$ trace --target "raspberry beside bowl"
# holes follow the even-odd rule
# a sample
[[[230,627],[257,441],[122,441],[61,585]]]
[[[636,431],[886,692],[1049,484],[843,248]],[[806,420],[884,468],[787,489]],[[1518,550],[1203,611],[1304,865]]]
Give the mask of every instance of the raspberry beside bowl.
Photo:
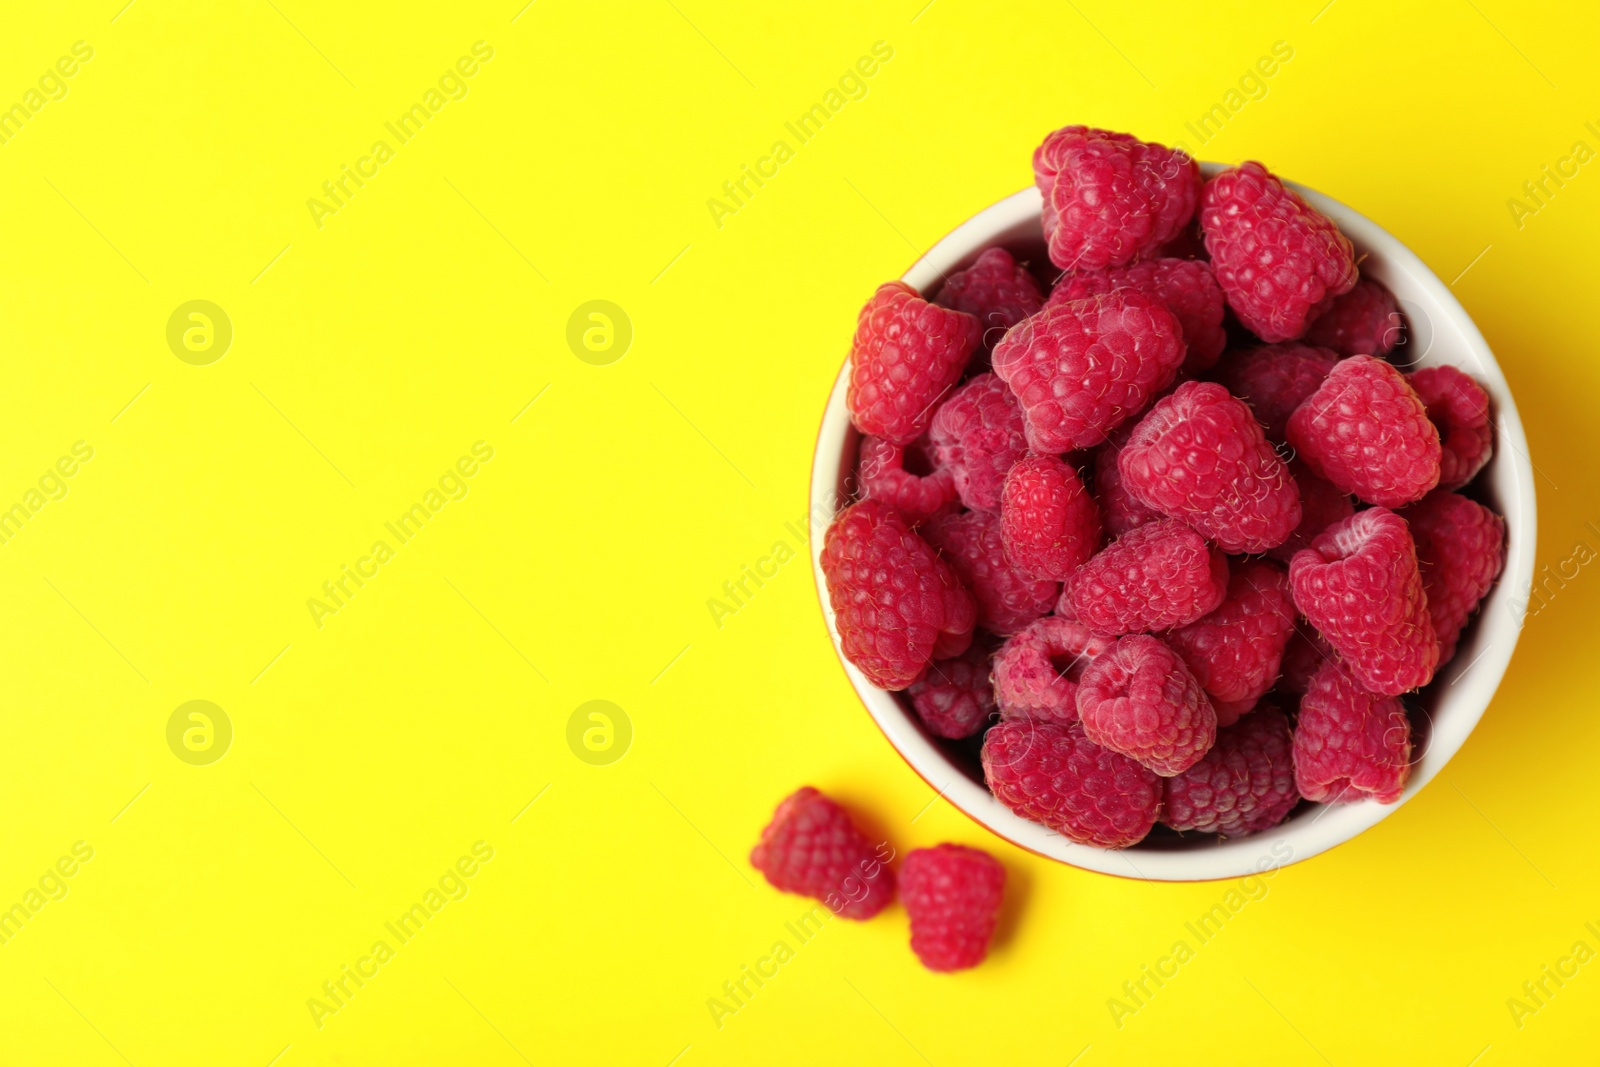
[[[1510,660],[1522,624],[1517,605],[1527,604],[1534,563],[1536,515],[1532,468],[1522,424],[1504,376],[1479,331],[1446,286],[1401,242],[1359,213],[1302,185],[1287,183],[1337,224],[1354,245],[1364,274],[1387,285],[1408,315],[1418,349],[1417,366],[1453,364],[1475,377],[1491,396],[1497,432],[1495,455],[1476,482],[1486,503],[1506,519],[1507,553],[1503,574],[1462,637],[1456,656],[1413,704],[1426,715],[1415,741],[1413,772],[1399,801],[1386,806],[1372,801],[1328,806],[1302,803],[1284,823],[1262,834],[1222,841],[1213,835],[1155,835],[1129,850],[1108,851],[1077,844],[1011,813],[987,792],[972,743],[943,741],[928,734],[901,695],[876,688],[840,655],[840,663],[867,709],[896,750],[926,782],[976,822],[1020,847],[1073,866],[1112,875],[1158,881],[1198,881],[1246,876],[1306,859],[1354,837],[1390,814],[1431,780],[1463,744],[1489,703]],[[1002,244],[1021,260],[1046,262],[1038,189],[1029,187],[981,211],[938,242],[907,271],[902,280],[927,294],[952,272],[970,265],[985,248]],[[819,432],[811,480],[811,548],[813,572],[827,626],[838,653],[839,636],[819,565],[824,537],[834,512],[845,502],[859,440],[844,402],[850,367],[847,359],[831,392]],[[1208,178],[1222,167],[1201,164]]]

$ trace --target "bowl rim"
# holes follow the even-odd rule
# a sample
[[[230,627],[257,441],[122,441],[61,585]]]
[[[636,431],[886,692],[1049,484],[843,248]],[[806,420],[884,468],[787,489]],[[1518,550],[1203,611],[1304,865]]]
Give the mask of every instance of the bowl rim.
[[[929,739],[896,694],[876,688],[843,657],[820,563],[826,530],[842,501],[839,483],[851,426],[844,400],[851,364],[847,353],[830,390],[814,445],[808,496],[812,577],[825,626],[841,669],[887,743],[925,783],[985,830],[1037,855],[1083,870],[1136,881],[1205,882],[1260,874],[1307,860],[1355,837],[1394,813],[1438,775],[1475,729],[1507,669],[1519,637],[1532,582],[1537,523],[1533,469],[1522,421],[1503,373],[1481,332],[1451,291],[1410,248],[1359,212],[1307,186],[1285,180],[1285,184],[1332,219],[1383,275],[1404,274],[1455,330],[1476,378],[1492,396],[1498,440],[1491,466],[1507,528],[1507,555],[1499,580],[1480,607],[1470,646],[1483,648],[1448,685],[1467,682],[1468,708],[1456,712],[1443,739],[1430,715],[1430,737],[1399,800],[1386,806],[1370,800],[1349,804],[1311,806],[1272,831],[1226,840],[1207,835],[1192,848],[1105,850],[1075,843],[1004,808]],[[925,293],[948,271],[1039,217],[1041,202],[1037,187],[1029,186],[995,202],[953,228],[914,261],[900,278]],[[1200,164],[1207,177],[1227,168],[1217,163]],[[1464,642],[1455,658],[1472,649]],[[1459,352],[1449,362],[1460,366]]]

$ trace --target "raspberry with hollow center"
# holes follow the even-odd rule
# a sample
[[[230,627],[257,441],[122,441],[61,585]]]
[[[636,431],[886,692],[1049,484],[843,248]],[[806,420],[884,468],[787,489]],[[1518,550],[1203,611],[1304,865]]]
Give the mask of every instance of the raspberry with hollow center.
[[[992,663],[995,695],[1002,719],[1029,719],[1065,723],[1077,720],[1076,699],[1078,681],[1089,662],[1110,647],[1112,639],[1096,633],[1077,621],[1056,616],[1042,618],[1006,640]]]
[[[1326,347],[1344,356],[1362,355],[1385,356],[1401,341],[1404,331],[1404,323],[1393,294],[1379,282],[1362,277],[1347,293],[1334,299],[1306,331],[1305,339],[1308,344]]]
[[[1065,584],[1058,612],[1067,613],[1099,632],[1112,635],[1171,629],[1204,616],[1223,602],[1228,581],[1228,558],[1187,525],[1175,519],[1159,519],[1136,528],[1118,538],[1077,570]]]
[[[975,638],[971,646],[960,656],[932,661],[925,673],[906,690],[916,712],[930,733],[940,738],[963,739],[979,732],[996,711],[991,675],[991,659],[994,650],[987,641]]]
[[[1187,349],[1181,372],[1187,375],[1195,375],[1211,367],[1222,353],[1227,339],[1222,324],[1224,313],[1223,295],[1208,263],[1199,260],[1175,258],[1158,258],[1098,271],[1077,271],[1063,277],[1050,294],[1049,305],[1100,294],[1119,288],[1130,288],[1145,292],[1161,300],[1179,321]]]
[[[837,803],[811,786],[803,787],[781,802],[750,855],[750,862],[777,889],[817,899],[846,919],[865,920],[880,912],[894,897],[895,879],[879,850],[874,848]]]
[[[951,471],[944,468],[932,469],[922,458],[919,441],[907,446],[895,445],[881,438],[863,435],[859,448],[857,471],[864,498],[880,500],[899,511],[909,523],[916,524],[943,510],[957,498]],[[925,468],[927,473],[915,473],[907,463]]]
[[[1260,559],[1235,562],[1231,567],[1226,599],[1215,611],[1166,635],[1167,644],[1183,659],[1207,693],[1212,697],[1220,725],[1231,725],[1275,684],[1296,617],[1287,574],[1283,567]]]
[[[974,510],[999,511],[1002,484],[1009,469],[1027,453],[1023,416],[1014,394],[995,374],[985,372],[970,379],[954,391],[936,410],[929,433],[939,468],[950,469],[957,493],[965,506]]]
[[[1162,779],[1136,761],[1092,743],[1079,723],[1065,725],[1027,720],[1003,721],[986,732],[981,753],[986,781],[995,798],[1015,814],[1053,829],[1076,843],[1111,849],[1124,848],[1140,842],[1154,825],[1160,808]]]
[[[1394,696],[1380,696],[1365,689],[1339,663],[1329,661],[1312,678],[1302,699],[1294,736],[1293,755],[1296,783],[1300,794],[1310,800],[1329,803],[1352,802],[1370,798],[1387,805],[1399,799],[1410,772],[1410,725],[1400,700]]]
[[[1022,571],[1034,577],[1056,581],[1063,580],[1094,554],[1100,544],[1101,526],[1098,507],[1085,488],[1075,468],[1053,456],[1031,456],[1016,463],[1006,476],[1001,497],[1001,534],[1007,558]]]
[[[984,512],[965,512],[934,518],[923,528],[927,541],[937,549],[971,594],[976,606],[978,626],[1002,636],[1014,633],[1050,611],[1059,592],[1058,582],[1034,579],[1011,564],[1005,555],[998,516]]]
[[[1045,302],[1038,283],[1026,268],[1017,263],[1009,251],[997,246],[985,250],[970,267],[950,275],[934,298],[935,303],[976,316],[982,330],[980,343],[983,350],[990,351],[1009,328],[1040,310]]]
[[[936,972],[949,972],[977,966],[986,957],[1001,905],[1005,881],[1005,868],[986,851],[945,842],[932,848],[912,850],[906,857],[899,876],[900,896],[908,914],[912,949],[924,967]]]
[[[979,339],[980,327],[976,317],[924,301],[910,285],[897,281],[882,284],[860,312],[850,354],[851,366],[846,402],[855,425],[861,432],[878,436],[900,446],[914,441],[926,428],[939,398],[958,381]]]
[[[1490,419],[1490,404],[1488,394],[1479,383],[1453,366],[1443,365],[1416,371],[1409,375],[1409,382],[1426,408],[1427,416],[1437,429],[1441,442],[1440,475],[1437,488],[1447,490],[1460,488],[1468,484],[1488,462],[1493,453],[1494,433]]]
[[[1199,762],[1181,774],[1165,780],[1162,822],[1174,829],[1236,837],[1268,829],[1282,822],[1300,799],[1295,783],[1292,736],[1288,718],[1276,707],[1264,705],[1235,725],[1218,730],[1216,743]]]
[[[1431,621],[1440,645],[1439,663],[1445,663],[1455,654],[1458,639],[1467,622],[1494,584],[1504,563],[1506,530],[1504,519],[1486,507],[1457,494],[1437,490],[1399,514],[1408,522],[1415,544]]]
[[[1253,347],[1228,353],[1217,368],[1217,380],[1251,408],[1269,440],[1279,444],[1285,442],[1288,420],[1298,406],[1315,391],[1339,360],[1332,350],[1299,343],[1286,343]]]
[[[1216,739],[1217,719],[1208,698],[1181,658],[1159,639],[1147,635],[1133,634],[1118,638],[1112,647],[1089,663],[1078,686],[1077,707],[1086,736],[1095,743],[1133,759],[1164,778],[1179,774],[1200,760]]]

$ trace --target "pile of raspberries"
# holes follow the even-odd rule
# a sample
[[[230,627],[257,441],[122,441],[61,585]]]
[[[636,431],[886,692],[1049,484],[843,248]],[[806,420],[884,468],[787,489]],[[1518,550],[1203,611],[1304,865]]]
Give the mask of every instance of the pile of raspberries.
[[[990,247],[928,297],[899,280],[881,285],[862,309],[852,345],[847,404],[861,440],[854,495],[827,533],[821,561],[844,655],[876,686],[903,693],[932,736],[977,739],[988,789],[1007,808],[1077,842],[1116,850],[1136,844],[1156,826],[1234,837],[1274,827],[1300,802],[1397,801],[1412,765],[1413,725],[1402,697],[1432,681],[1501,571],[1506,525],[1470,491],[1495,442],[1488,395],[1474,379],[1450,365],[1405,371],[1404,323],[1392,293],[1360,271],[1349,239],[1263,165],[1250,161],[1205,180],[1185,153],[1099,129],[1073,125],[1051,133],[1032,156],[1054,280],[1047,285],[1004,247]]]

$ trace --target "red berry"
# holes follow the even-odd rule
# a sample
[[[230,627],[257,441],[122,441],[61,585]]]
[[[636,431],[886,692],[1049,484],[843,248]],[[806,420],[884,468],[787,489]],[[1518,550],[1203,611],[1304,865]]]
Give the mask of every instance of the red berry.
[[[1339,359],[1332,350],[1292,342],[1238,350],[1227,354],[1217,369],[1217,380],[1250,406],[1268,439],[1276,443],[1284,442],[1289,418],[1297,407],[1317,389]]]
[[[1185,662],[1217,706],[1219,723],[1225,718],[1220,703],[1229,704],[1225,725],[1230,724],[1274,686],[1279,674],[1283,654],[1294,627],[1296,613],[1285,568],[1264,560],[1248,560],[1232,564],[1226,599],[1217,609],[1198,620],[1167,634],[1166,641]]]
[[[1301,502],[1301,521],[1289,538],[1283,544],[1268,552],[1274,558],[1288,564],[1296,552],[1308,546],[1315,537],[1328,527],[1350,516],[1355,510],[1350,496],[1314,474],[1302,461],[1296,459],[1289,462],[1288,469],[1298,488]]]
[[[1202,536],[1177,519],[1161,519],[1137,527],[1108,545],[1075,572],[1066,582],[1058,611],[1065,611],[1098,632],[1110,634],[1164,630],[1183,625],[1203,616],[1222,604],[1229,579],[1226,555],[1208,545]]]
[[[932,848],[916,849],[907,854],[900,875],[900,896],[909,917],[912,950],[927,969],[946,973],[976,966],[985,959],[998,916],[1005,884],[1005,868],[986,851],[946,842]]]
[[[1338,362],[1314,393],[1295,410],[1287,425],[1287,440],[1317,475],[1364,501],[1391,508],[1418,500],[1439,481],[1441,452],[1439,437],[1424,404],[1402,374],[1383,360],[1356,355]]]
[[[1028,444],[1038,453],[1057,453],[1098,445],[1116,425],[1143,409],[1149,398],[1170,383],[1183,359],[1184,347],[1179,322],[1160,300],[1135,290],[1116,290],[1107,294],[1054,305],[1014,327],[994,349],[993,368],[1017,396],[1025,416]]]
[[[966,648],[976,618],[971,596],[933,548],[912,530],[898,512],[879,501],[869,500],[852,505],[837,516],[826,535],[821,562],[844,656],[875,685],[888,690],[901,690],[915,680],[932,658],[957,655]]]
[[[1048,303],[1053,304],[1105,293],[1118,288],[1132,288],[1154,296],[1163,302],[1179,321],[1187,349],[1181,371],[1188,375],[1198,374],[1215,364],[1226,344],[1226,334],[1222,326],[1224,311],[1223,294],[1207,262],[1197,260],[1174,258],[1155,258],[1124,266],[1095,271],[1079,271],[1066,275],[1051,292]]]
[[[1379,357],[1386,355],[1402,339],[1404,324],[1393,294],[1381,284],[1369,278],[1361,278],[1347,293],[1332,300],[1306,331],[1305,339],[1308,344],[1326,347],[1344,356],[1364,354]]]
[[[1268,343],[1298,339],[1303,335],[1325,299],[1343,294],[1354,286],[1358,277],[1352,246],[1333,222],[1314,209],[1256,161],[1223,172],[1207,181],[1202,193],[1200,215],[1206,246],[1227,302],[1245,327]]]
[[[1280,824],[1300,798],[1295,784],[1291,729],[1286,715],[1275,707],[1263,704],[1255,713],[1233,725],[1218,731],[1215,745],[1190,769],[1165,781],[1162,821],[1171,828],[1236,837],[1259,832]]]
[[[1439,647],[1429,615],[1413,540],[1405,521],[1387,508],[1376,507],[1359,512],[1325,531],[1291,560],[1290,575],[1295,604],[1340,656],[1363,686],[1378,694],[1395,696],[1428,683],[1438,662]]]
[[[894,876],[878,852],[838,804],[809,785],[782,800],[750,856],[751,863],[777,889],[817,899],[843,917],[864,921],[879,912],[894,898]]]
[[[1126,848],[1144,839],[1160,812],[1161,778],[1137,762],[1093,743],[1087,738],[1081,724],[1062,725],[1028,720],[1003,721],[986,732],[981,753],[986,780],[993,795],[1012,812],[1058,832],[1075,842],[1109,849]]]
[[[985,351],[990,350],[1009,328],[1040,310],[1045,302],[1038,283],[1026,268],[1018,264],[1005,248],[992,247],[985,250],[970,267],[950,275],[934,299],[940,305],[971,314],[978,319],[982,330],[980,344]]]
[[[1329,661],[1314,675],[1302,700],[1294,736],[1293,755],[1297,788],[1306,799],[1330,803],[1351,802],[1370,798],[1386,804],[1397,801],[1410,774],[1410,726],[1401,702],[1396,696],[1380,696],[1365,689],[1339,663]]]
[[[1409,382],[1425,406],[1428,417],[1437,429],[1441,442],[1440,476],[1437,488],[1447,490],[1460,488],[1469,483],[1488,462],[1493,453],[1494,433],[1491,423],[1488,394],[1476,381],[1453,366],[1442,365],[1417,371],[1409,375]]]
[[[1119,464],[1121,450],[1133,428],[1132,424],[1124,422],[1095,453],[1094,485],[1107,532],[1114,537],[1119,537],[1130,530],[1147,522],[1163,517],[1161,513],[1139,501],[1124,485]]]
[[[1416,548],[1431,620],[1440,645],[1439,663],[1445,663],[1454,655],[1460,633],[1497,578],[1504,562],[1506,529],[1503,519],[1486,507],[1452,492],[1436,491],[1399,513],[1407,520]]]
[[[864,498],[879,500],[898,510],[909,523],[916,524],[943,510],[957,498],[951,471],[944,468],[933,469],[922,475],[907,469],[907,462],[921,459],[918,441],[904,447],[892,444],[881,438],[866,435],[861,438],[857,470]]]
[[[1078,688],[1077,706],[1086,736],[1095,743],[1134,759],[1164,778],[1181,773],[1200,759],[1214,742],[1217,728],[1216,716],[1203,689],[1179,656],[1157,638],[1133,633],[1117,639],[1110,649],[1095,658],[1085,669]]]
[[[935,660],[907,690],[914,709],[930,733],[937,737],[955,739],[970,737],[980,731],[997,710],[990,673],[993,648],[985,641],[975,640],[968,650],[957,657]]]
[[[999,509],[1002,484],[1009,468],[1028,451],[1022,413],[1015,396],[1005,383],[992,373],[981,373],[961,385],[937,409],[928,435],[935,448],[938,467],[950,469],[957,492],[964,505],[975,510],[995,511]]]
[[[1001,533],[1007,558],[1024,573],[1043,579],[1061,581],[1092,556],[1100,545],[1101,531],[1099,509],[1085,488],[1075,468],[1053,456],[1031,456],[1016,463],[1005,478],[1001,499]]]
[[[1281,692],[1297,695],[1305,692],[1313,675],[1326,662],[1337,659],[1337,655],[1317,631],[1302,619],[1298,619],[1284,652],[1281,665],[1281,671],[1277,686]]]
[[[923,529],[926,540],[937,549],[971,594],[976,605],[977,625],[993,633],[1004,636],[1014,633],[1050,611],[1059,593],[1059,586],[1055,581],[1034,579],[1011,564],[1005,556],[998,515],[982,512],[965,512],[934,518]]]
[[[847,404],[857,429],[901,445],[912,442],[925,430],[939,398],[958,381],[982,332],[975,316],[937,306],[922,299],[910,286],[896,280],[880,286],[860,313],[852,345]]]
[[[1090,661],[1110,647],[1112,639],[1094,632],[1077,621],[1056,616],[1039,619],[1007,640],[992,662],[995,696],[1003,719],[1029,719],[1065,723],[1077,720],[1076,698],[1078,681]]]

